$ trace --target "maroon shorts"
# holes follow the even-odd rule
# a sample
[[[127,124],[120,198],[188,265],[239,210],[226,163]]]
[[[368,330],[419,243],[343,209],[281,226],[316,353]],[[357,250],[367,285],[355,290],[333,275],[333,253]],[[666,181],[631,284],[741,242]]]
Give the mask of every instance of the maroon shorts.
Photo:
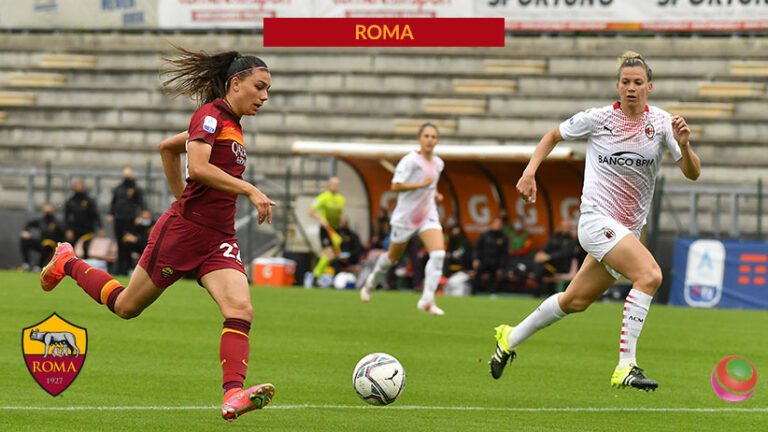
[[[146,270],[155,285],[162,288],[166,288],[182,277],[188,272],[195,271],[198,282],[206,274],[215,270],[232,268],[245,274],[245,269],[240,257],[237,237],[232,236],[185,219],[173,210],[169,210],[160,217],[151,233],[146,247],[139,261],[139,265]]]

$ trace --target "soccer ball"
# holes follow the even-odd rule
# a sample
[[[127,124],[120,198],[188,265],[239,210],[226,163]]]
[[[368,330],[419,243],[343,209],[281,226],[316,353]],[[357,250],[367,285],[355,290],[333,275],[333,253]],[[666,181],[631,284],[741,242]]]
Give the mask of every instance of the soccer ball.
[[[362,400],[373,405],[387,405],[395,401],[403,391],[406,383],[406,376],[404,368],[397,359],[390,355],[383,353],[373,353],[366,356],[357,363],[353,375],[353,384],[356,392]]]
[[[353,273],[347,272],[339,272],[335,277],[333,283],[334,288],[340,290],[351,288],[355,288],[356,277]]]

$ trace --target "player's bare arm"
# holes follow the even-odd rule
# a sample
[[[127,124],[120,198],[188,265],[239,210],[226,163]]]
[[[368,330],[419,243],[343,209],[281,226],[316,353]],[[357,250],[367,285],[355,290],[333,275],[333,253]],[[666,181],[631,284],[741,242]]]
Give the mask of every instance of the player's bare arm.
[[[672,116],[672,128],[675,140],[676,140],[681,151],[682,157],[677,163],[682,172],[688,179],[697,180],[701,173],[700,160],[692,149],[690,145],[689,139],[691,131],[684,118],[678,115]]]
[[[563,140],[559,130],[559,125],[543,136],[536,148],[530,160],[516,186],[516,188],[524,200],[535,203],[537,190],[535,178],[536,171],[541,163],[554,148],[558,142]]]
[[[271,200],[257,188],[246,181],[233,177],[209,162],[212,149],[210,145],[198,140],[187,143],[189,177],[194,181],[224,192],[247,196],[259,213],[259,224],[266,220],[270,224],[272,220],[272,213],[271,209],[276,203]]]
[[[181,154],[186,152],[185,144],[189,133],[185,131],[171,137],[167,138],[160,143],[158,147],[161,156],[163,167],[168,184],[174,196],[178,201],[181,197],[185,186],[185,181],[181,167]]]

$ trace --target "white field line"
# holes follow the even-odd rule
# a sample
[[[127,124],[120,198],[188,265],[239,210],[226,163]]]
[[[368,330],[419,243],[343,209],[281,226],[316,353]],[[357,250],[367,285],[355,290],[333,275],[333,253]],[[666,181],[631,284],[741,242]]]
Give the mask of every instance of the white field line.
[[[520,407],[480,407],[466,406],[462,407],[442,406],[401,406],[395,405],[382,408],[368,405],[336,405],[314,404],[301,404],[299,405],[271,405],[264,409],[273,410],[312,409],[350,409],[354,410],[367,409],[410,410],[461,411],[489,411],[512,412],[693,412],[698,413],[743,412],[768,413],[768,408],[687,408],[683,407],[677,408],[656,408],[638,407],[634,408],[610,407],[537,407],[528,408]],[[197,410],[213,410],[221,407],[216,406],[64,406],[60,407],[44,406],[0,406],[0,410],[59,411],[170,411]]]

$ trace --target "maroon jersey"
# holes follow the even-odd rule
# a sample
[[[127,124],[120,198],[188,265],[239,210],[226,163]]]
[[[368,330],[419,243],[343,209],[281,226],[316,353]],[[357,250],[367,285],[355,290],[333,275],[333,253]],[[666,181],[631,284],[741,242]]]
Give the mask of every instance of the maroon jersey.
[[[222,99],[217,99],[200,107],[191,118],[188,130],[189,135],[188,142],[198,140],[213,146],[209,162],[233,177],[241,179],[245,168],[247,158],[239,119]],[[237,195],[220,191],[196,182],[187,177],[187,183],[180,200],[174,203],[172,207],[185,218],[197,223],[231,235],[235,234],[234,223]]]

